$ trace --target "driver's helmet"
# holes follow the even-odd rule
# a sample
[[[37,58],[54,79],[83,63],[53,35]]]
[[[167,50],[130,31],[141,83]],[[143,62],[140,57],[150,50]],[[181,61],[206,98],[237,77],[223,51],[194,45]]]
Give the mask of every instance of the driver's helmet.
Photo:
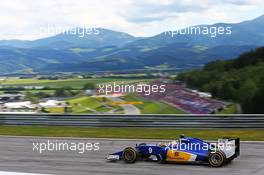
[[[183,134],[181,134],[179,138],[181,139],[186,137],[185,136],[184,134]]]

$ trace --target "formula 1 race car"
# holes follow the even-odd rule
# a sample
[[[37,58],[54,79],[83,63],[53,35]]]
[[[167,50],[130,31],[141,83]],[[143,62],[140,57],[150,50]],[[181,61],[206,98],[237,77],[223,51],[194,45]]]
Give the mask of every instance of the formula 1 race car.
[[[190,163],[188,162],[197,163],[206,163],[213,167],[220,167],[230,162],[235,158],[239,156],[240,152],[240,143],[239,138],[226,138],[218,139],[218,142],[211,142],[211,143],[195,138],[191,138],[181,135],[178,141],[169,142],[169,143],[150,144],[142,143],[133,147],[127,147],[122,151],[116,152],[107,156],[107,160],[112,161],[123,160],[127,163],[134,163],[138,160],[150,160],[155,161],[161,163],[171,162],[180,163]]]

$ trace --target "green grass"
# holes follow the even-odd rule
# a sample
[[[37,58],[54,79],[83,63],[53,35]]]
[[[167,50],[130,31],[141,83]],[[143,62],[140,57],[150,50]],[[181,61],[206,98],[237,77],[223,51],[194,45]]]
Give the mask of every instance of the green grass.
[[[107,138],[116,138],[151,139],[176,139],[180,134],[184,134],[187,136],[200,138],[205,139],[215,139],[220,138],[225,136],[232,137],[238,137],[242,140],[258,141],[259,140],[264,141],[264,129],[228,129],[206,130],[193,130],[185,129],[187,130],[167,129],[159,129],[127,128],[95,128],[73,127],[58,127],[26,126],[0,126],[0,135],[26,136],[64,137],[74,137]]]
[[[97,84],[104,83],[117,82],[121,83],[124,82],[129,83],[145,81],[150,81],[153,79],[139,79],[119,78],[92,78],[90,79],[75,79],[55,80],[48,80],[28,79],[13,79],[2,81],[0,83],[1,85],[12,86],[46,86],[55,88],[59,88],[69,86],[76,89],[81,89],[85,84],[89,82]]]
[[[229,105],[222,110],[216,113],[219,114],[236,114],[236,110],[237,112],[236,108],[236,104],[231,104]]]
[[[88,113],[92,112],[92,111],[88,109],[92,109],[96,110],[96,108],[98,108],[102,106],[101,102],[95,98],[86,96],[82,96],[84,97],[79,97],[68,100],[68,101],[70,105],[71,107],[72,105],[72,113]]]
[[[64,113],[64,107],[53,107],[49,108],[45,108],[46,111],[50,113]]]
[[[71,99],[67,100],[67,101],[72,108],[70,113],[76,114],[81,113],[97,113],[97,112],[101,113],[105,113],[111,110],[112,109],[118,108],[118,106],[109,106],[105,104],[109,103],[109,100],[103,101],[102,98],[98,97],[97,97],[79,96],[80,97],[75,97]],[[58,114],[64,113],[64,107],[54,107],[50,108],[45,108],[45,110],[49,113],[60,113]],[[119,111],[120,113],[120,108]]]
[[[119,106],[112,106],[107,104],[110,102],[112,102],[107,99],[103,99],[102,97],[95,97],[81,96],[79,97],[73,98],[69,100],[66,101],[68,101],[70,106],[72,106],[72,113],[93,113],[97,112],[101,113],[105,113],[113,109],[119,110],[118,111],[118,113],[122,113],[122,111]]]
[[[67,101],[71,107],[72,105],[71,112],[72,113],[76,113],[74,114],[83,113],[87,113],[102,112],[106,112],[110,109],[103,109],[105,108],[102,104],[99,99],[91,97],[85,96],[80,96],[82,97],[77,97],[67,100]],[[62,107],[53,107],[51,108],[45,108],[46,111],[50,113],[64,113],[64,108]],[[99,109],[101,110],[98,110]]]
[[[183,114],[184,112],[167,104],[163,102],[158,101],[154,101],[148,100],[144,98],[140,97],[135,94],[129,94],[125,96],[124,100],[127,101],[139,101],[144,103],[142,104],[136,104],[135,106],[140,109],[141,113],[144,114]]]
[[[5,85],[6,84],[10,85],[15,84],[24,84],[39,83],[44,83],[54,81],[56,80],[49,80],[47,79],[41,80],[30,78],[28,79],[9,79],[0,81],[1,83],[1,84]]]

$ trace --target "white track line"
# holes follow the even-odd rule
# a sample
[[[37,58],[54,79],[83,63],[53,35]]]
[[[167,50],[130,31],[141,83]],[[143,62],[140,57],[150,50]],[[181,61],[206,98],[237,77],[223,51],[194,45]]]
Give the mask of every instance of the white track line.
[[[55,137],[39,136],[20,136],[4,135],[0,135],[0,138],[21,138],[38,139],[48,139],[53,140],[51,139],[68,140],[93,140],[110,141],[155,141],[153,142],[160,141],[170,141],[174,139],[136,139],[118,138],[94,138],[76,137]],[[264,143],[264,141],[239,141],[242,143]],[[207,141],[216,141],[214,140],[204,140]],[[177,139],[176,137],[175,139]]]
[[[26,173],[12,172],[0,171],[0,175],[48,175],[46,174],[40,174]]]

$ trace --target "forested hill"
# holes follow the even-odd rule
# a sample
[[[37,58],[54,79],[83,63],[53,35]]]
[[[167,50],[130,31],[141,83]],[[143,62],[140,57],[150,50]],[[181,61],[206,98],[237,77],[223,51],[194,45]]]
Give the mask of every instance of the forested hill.
[[[203,69],[179,74],[177,79],[184,81],[190,86],[195,87],[203,91],[211,92],[214,97],[221,98],[227,100],[232,100],[237,102],[241,104],[243,109],[244,113],[264,113],[264,46],[253,51],[248,52],[241,55],[237,58],[232,60],[224,61],[216,61],[208,63]]]

